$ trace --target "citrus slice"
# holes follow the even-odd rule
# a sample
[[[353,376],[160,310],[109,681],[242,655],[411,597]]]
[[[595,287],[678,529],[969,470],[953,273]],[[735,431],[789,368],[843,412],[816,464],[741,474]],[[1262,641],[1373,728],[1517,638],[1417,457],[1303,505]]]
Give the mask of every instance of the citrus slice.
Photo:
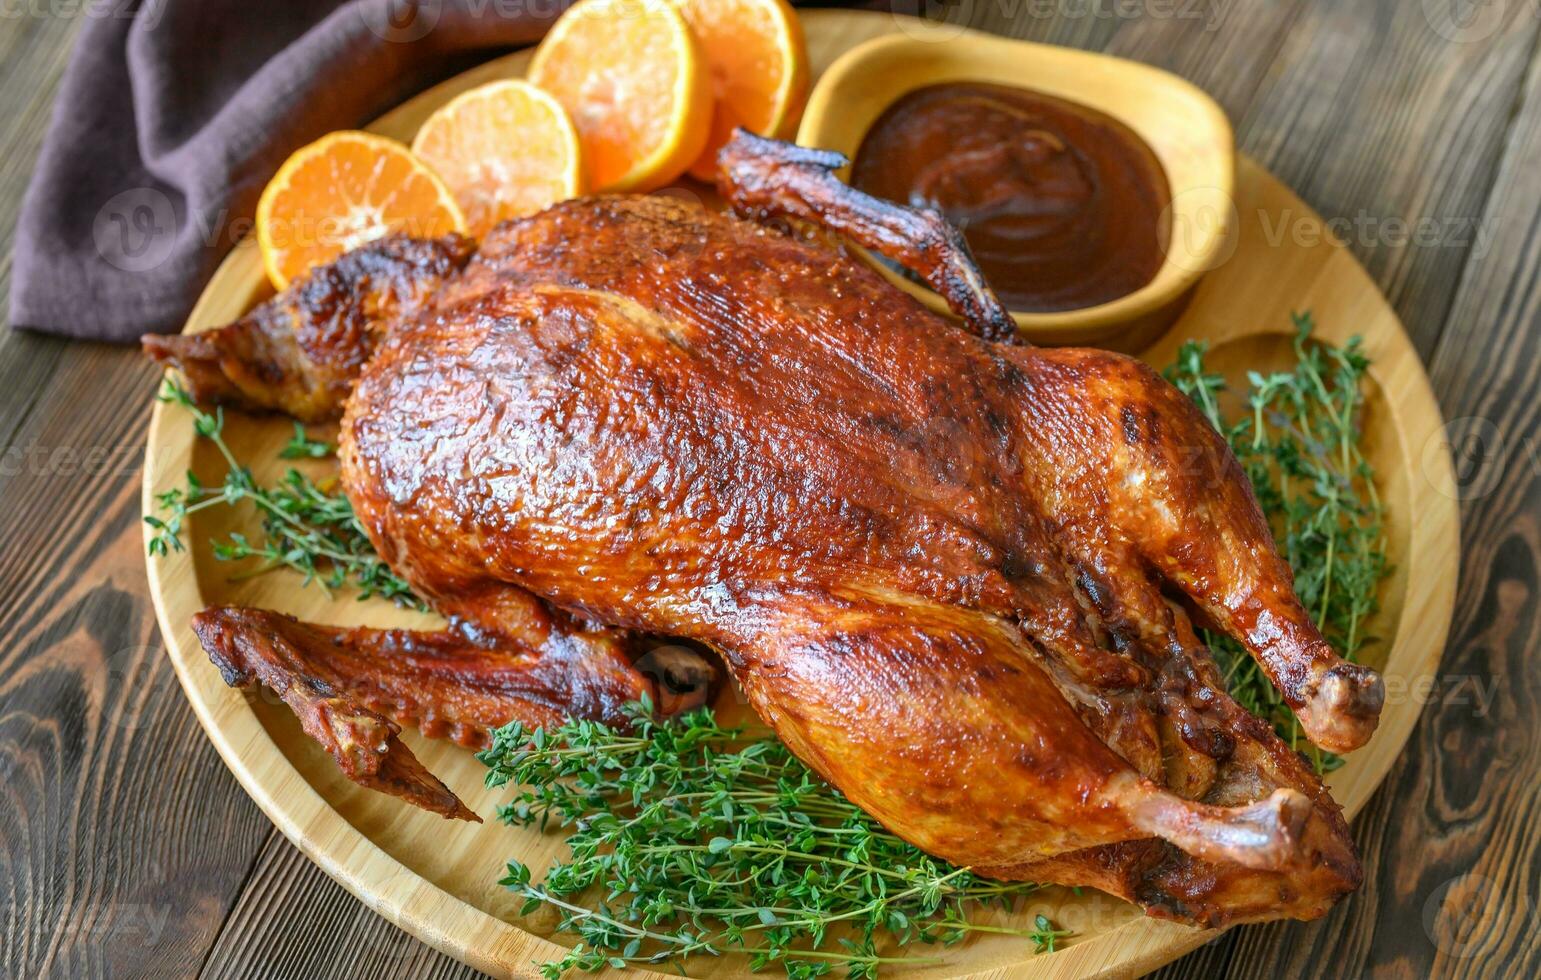
[[[404,144],[362,131],[333,132],[291,154],[265,188],[256,211],[256,232],[266,272],[275,288],[281,290],[314,267],[394,231],[427,238],[465,231],[465,221],[449,189],[429,167],[417,159]]]
[[[604,191],[648,191],[664,186],[682,174],[701,153],[710,131],[712,104],[710,84],[698,46],[681,14],[665,0],[581,0],[562,15],[536,51],[528,75],[530,81],[552,94],[570,113],[581,139],[589,181],[594,189]]]
[[[672,0],[685,18],[702,51],[713,84],[714,114],[706,148],[689,170],[694,177],[709,181],[715,178],[717,153],[738,126],[764,136],[791,137],[806,99],[809,80],[808,58],[801,24],[786,0]]]
[[[411,150],[445,181],[463,212],[471,234],[480,239],[500,221],[526,215],[583,193],[583,167],[578,133],[566,111],[551,95],[523,81],[507,80],[485,84],[460,95],[434,113],[419,130]]]

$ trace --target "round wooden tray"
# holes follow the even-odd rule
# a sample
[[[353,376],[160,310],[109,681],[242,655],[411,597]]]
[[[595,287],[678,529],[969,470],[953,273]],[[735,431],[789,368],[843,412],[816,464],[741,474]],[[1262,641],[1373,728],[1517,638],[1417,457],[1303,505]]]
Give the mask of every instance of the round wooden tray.
[[[147,561],[151,593],[175,669],[198,718],[230,769],[266,814],[302,851],[374,910],[425,941],[482,970],[499,975],[532,975],[534,965],[560,956],[547,916],[517,917],[517,904],[497,883],[505,858],[515,855],[538,870],[560,851],[558,839],[498,825],[450,822],[351,784],[301,731],[290,713],[269,694],[247,696],[224,685],[189,629],[190,616],[210,604],[236,604],[278,609],[309,620],[347,625],[424,626],[432,620],[385,603],[332,595],[285,572],[232,581],[233,567],[215,560],[206,542],[241,525],[222,508],[197,514],[186,537],[190,551]],[[1185,338],[1208,339],[1216,367],[1233,370],[1287,365],[1290,312],[1314,311],[1320,338],[1337,343],[1360,333],[1374,362],[1366,444],[1388,512],[1388,550],[1393,567],[1368,659],[1385,670],[1389,696],[1378,734],[1328,781],[1351,816],[1366,802],[1401,750],[1422,707],[1417,694],[1436,672],[1451,616],[1458,559],[1458,511],[1442,421],[1423,369],[1395,314],[1355,259],[1326,232],[1319,217],[1261,167],[1243,158],[1238,170],[1236,251],[1205,278],[1179,322],[1143,356],[1165,366]],[[933,977],[980,975],[1033,977],[1126,976],[1148,971],[1214,937],[1215,933],[1146,918],[1136,908],[1097,894],[1053,890],[1007,918],[1025,922],[1041,911],[1076,935],[1054,954],[1036,955],[1021,940],[985,936],[944,952],[941,962],[886,973]],[[145,513],[154,513],[154,493],[179,485],[188,469],[214,484],[225,472],[211,445],[195,438],[190,417],[178,407],[157,404],[149,430],[143,493]],[[185,328],[194,332],[230,322],[269,294],[256,249],[248,242],[237,248],[215,273]],[[883,33],[916,29],[916,23],[884,14],[812,10],[803,16],[816,75],[849,47]],[[523,73],[526,53],[494,61],[427,92],[378,121],[372,129],[407,141],[432,109],[477,83]],[[502,795],[482,790],[482,768],[466,750],[409,734],[406,738],[420,758],[478,812],[488,816]],[[286,465],[276,454],[293,430],[287,421],[230,416],[225,434],[235,452],[263,481],[277,477]],[[747,975],[746,962],[729,957],[692,963],[692,975],[714,978]]]

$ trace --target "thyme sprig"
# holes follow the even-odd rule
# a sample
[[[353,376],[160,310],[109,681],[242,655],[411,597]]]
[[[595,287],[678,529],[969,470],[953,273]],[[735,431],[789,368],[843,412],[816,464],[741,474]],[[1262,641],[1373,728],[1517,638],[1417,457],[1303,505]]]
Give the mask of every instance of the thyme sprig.
[[[566,956],[541,968],[550,980],[570,970],[683,963],[688,957],[743,952],[756,970],[776,963],[792,978],[817,978],[839,965],[852,977],[869,978],[886,962],[924,960],[885,954],[883,941],[951,946],[974,932],[1021,936],[1039,951],[1051,951],[1068,934],[1039,914],[1028,928],[971,921],[968,912],[986,904],[1007,908],[1039,886],[992,881],[935,859],[891,834],[806,768],[780,741],[721,726],[706,708],[668,723],[656,723],[646,702],[631,707],[632,730],[626,733],[592,721],[572,721],[553,731],[512,725],[498,731],[480,758],[489,768],[487,785],[520,787],[498,816],[513,826],[562,827],[569,854],[535,884],[528,867],[512,860],[501,883],[525,898],[522,915],[546,905],[559,912],[558,930],[576,934],[581,942]]]
[[[1224,378],[1207,370],[1205,344],[1189,341],[1165,375],[1196,402],[1214,427],[1227,439],[1250,480],[1280,548],[1294,572],[1296,593],[1336,651],[1352,661],[1373,638],[1365,633],[1366,624],[1378,607],[1379,585],[1390,570],[1384,552],[1384,514],[1371,467],[1361,450],[1364,383],[1370,363],[1357,336],[1341,347],[1310,342],[1314,322],[1310,313],[1293,313],[1295,368],[1270,374],[1248,371],[1247,412],[1230,423],[1222,417],[1220,396],[1228,389]],[[1223,634],[1206,632],[1203,637],[1217,658],[1234,698],[1250,711],[1272,722],[1283,738],[1298,751],[1304,744],[1297,719],[1263,672],[1238,643]],[[1310,745],[1311,758],[1320,772],[1337,768],[1343,760]]]
[[[159,514],[143,517],[154,531],[148,546],[150,554],[161,556],[184,549],[183,536],[191,516],[205,509],[249,503],[260,514],[260,536],[253,540],[238,531],[212,543],[214,556],[225,561],[256,559],[260,564],[238,576],[245,577],[287,567],[332,591],[352,585],[361,599],[379,595],[403,605],[422,607],[406,582],[394,574],[375,552],[345,495],[336,487],[334,477],[319,483],[291,467],[275,485],[259,485],[248,467],[238,462],[223,437],[225,418],[220,408],[211,413],[198,408],[186,390],[168,379],[158,397],[161,401],[181,406],[192,414],[196,435],[210,441],[225,460],[227,471],[220,486],[207,486],[190,470],[183,486],[155,495]],[[289,459],[322,459],[335,452],[331,444],[311,439],[297,422],[293,437],[279,455]]]

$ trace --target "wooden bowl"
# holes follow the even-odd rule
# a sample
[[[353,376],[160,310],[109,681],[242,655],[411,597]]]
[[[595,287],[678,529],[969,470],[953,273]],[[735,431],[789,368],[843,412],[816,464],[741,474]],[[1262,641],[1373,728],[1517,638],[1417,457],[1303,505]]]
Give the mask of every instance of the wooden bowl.
[[[1149,66],[1099,54],[1002,38],[973,31],[932,32],[912,30],[863,43],[836,61],[813,89],[797,138],[800,144],[837,150],[852,159],[871,125],[890,104],[912,90],[941,83],[975,81],[1029,88],[1088,106],[1126,123],[1153,149],[1168,177],[1172,201],[1163,218],[1168,253],[1153,280],[1117,300],[1085,308],[1055,312],[1012,312],[1019,329],[1032,342],[1048,345],[1092,345],[1136,352],[1162,333],[1178,317],[1198,279],[1234,251],[1234,141],[1229,121],[1218,105],[1200,89],[1174,75]],[[886,277],[939,312],[948,312],[942,297],[909,280],[869,254],[861,252]]]

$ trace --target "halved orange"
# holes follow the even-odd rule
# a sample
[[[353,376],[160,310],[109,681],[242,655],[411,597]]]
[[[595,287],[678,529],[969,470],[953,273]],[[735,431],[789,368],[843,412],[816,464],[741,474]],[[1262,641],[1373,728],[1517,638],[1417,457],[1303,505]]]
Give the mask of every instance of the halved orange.
[[[760,135],[790,137],[806,100],[809,80],[808,56],[800,21],[786,0],[672,0],[685,18],[704,55],[713,84],[715,104],[711,131],[705,150],[689,169],[692,175],[707,182],[715,178],[717,153],[730,137],[734,128],[741,126]]]
[[[420,128],[411,149],[444,180],[465,215],[471,235],[480,238],[500,221],[533,213],[559,201],[577,196],[584,191],[583,167],[579,136],[568,114],[551,95],[522,80],[501,80],[483,85],[462,94],[435,112]]]
[[[402,143],[360,131],[333,132],[291,154],[266,186],[256,209],[256,232],[266,272],[275,288],[281,290],[316,266],[331,261],[351,249],[396,231],[427,238],[466,230],[464,218],[447,186]]]
[[[560,17],[534,55],[527,78],[550,93],[569,111],[581,138],[590,185],[599,191],[647,191],[663,186],[680,176],[701,153],[710,130],[712,103],[710,84],[699,49],[682,15],[665,0],[581,0]]]

